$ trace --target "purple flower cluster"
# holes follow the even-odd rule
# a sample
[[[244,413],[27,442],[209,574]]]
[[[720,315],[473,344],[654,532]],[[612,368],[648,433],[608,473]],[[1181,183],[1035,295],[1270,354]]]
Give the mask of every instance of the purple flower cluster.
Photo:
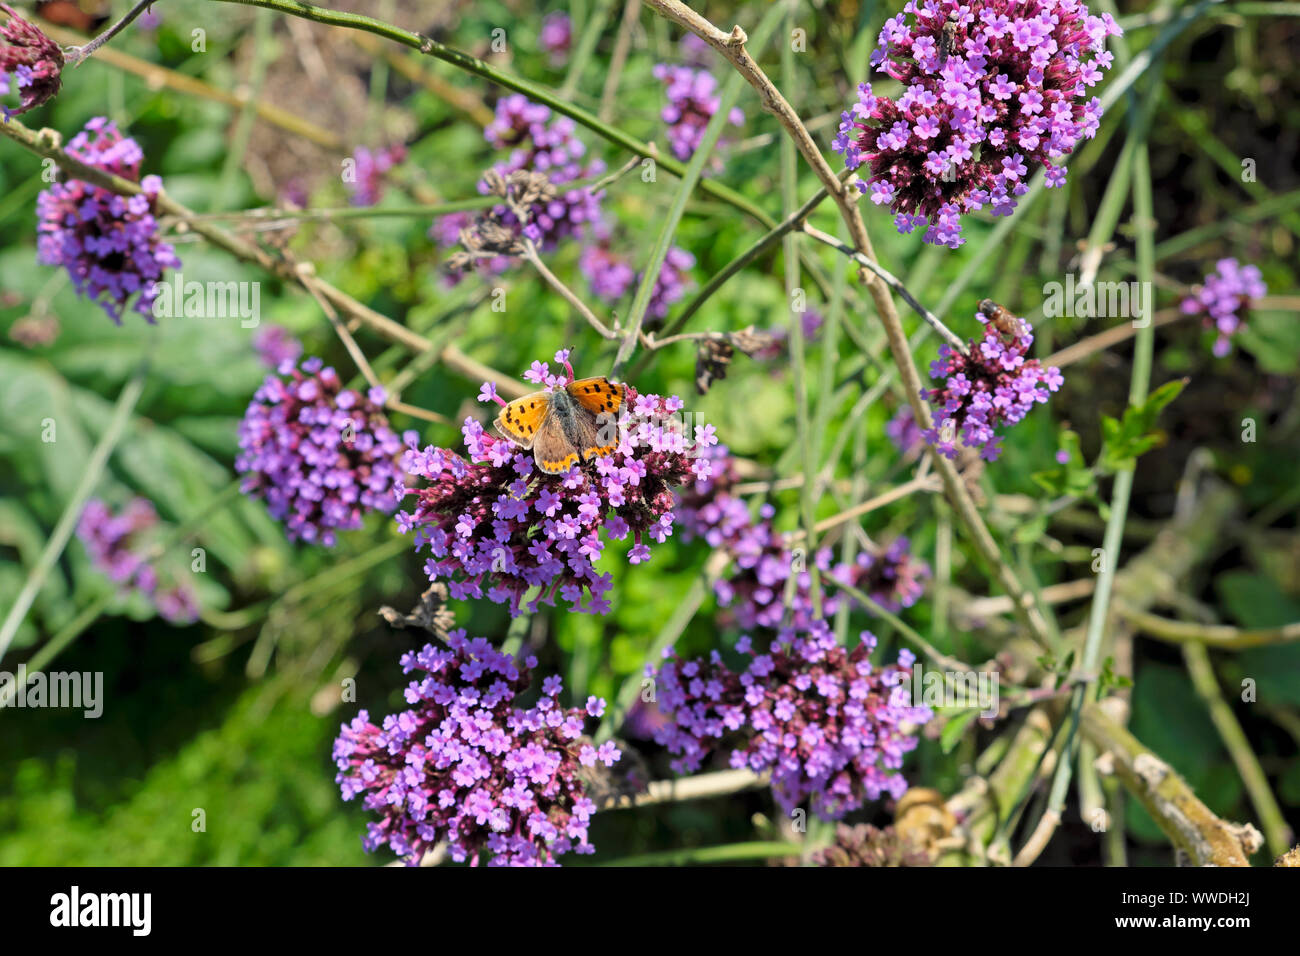
[[[795,628],[810,629],[816,621],[811,592],[811,579],[803,554],[789,547],[771,522],[776,510],[765,502],[755,520],[745,502],[730,491],[736,480],[735,467],[725,446],[718,446],[706,452],[713,460],[712,478],[699,482],[681,497],[678,515],[686,541],[699,536],[713,549],[722,549],[731,557],[735,569],[730,576],[715,581],[714,588],[719,605],[729,609],[740,629],[780,630],[786,617],[785,593],[792,576],[794,592],[789,612]],[[911,555],[907,538],[898,538],[887,549],[861,552],[853,564],[833,564],[831,549],[820,549],[813,558],[821,574],[857,588],[891,612],[912,606],[919,598],[930,573],[929,565]],[[823,594],[822,614],[831,617],[848,598],[838,593]]]
[[[431,580],[447,579],[452,596],[459,599],[487,597],[495,603],[508,603],[516,615],[529,587],[542,589],[529,608],[563,598],[574,611],[603,615],[611,608],[605,594],[612,586],[612,576],[598,574],[594,567],[608,540],[634,539],[627,559],[634,565],[650,559],[647,537],[661,543],[673,532],[674,487],[708,478],[712,461],[700,453],[716,441],[711,425],[695,426],[692,441],[681,424],[681,399],[638,394],[629,385],[619,422],[619,442],[612,454],[573,467],[564,475],[549,475],[537,468],[533,456],[509,441],[488,435],[478,421],[468,417],[462,428],[468,457],[430,446],[418,452],[412,442],[402,464],[410,475],[426,480],[427,487],[405,491],[419,499],[413,511],[397,515],[403,533],[414,529],[417,550],[427,545],[431,555],[424,566]],[[536,362],[525,377],[550,389],[564,386],[573,376],[564,350],[555,357],[565,364],[568,374],[552,375],[545,363]],[[499,400],[491,383],[484,383],[480,400]]]
[[[254,335],[253,343],[263,364],[272,369],[277,369],[286,362],[294,364],[303,352],[303,345],[283,327],[276,325],[266,325]]]
[[[708,659],[682,660],[671,651],[655,676],[660,707],[671,719],[656,735],[656,741],[677,756],[672,765],[678,773],[694,773],[715,750],[728,748],[731,767],[770,773],[774,797],[785,814],[807,801],[813,813],[825,819],[838,819],[886,793],[898,798],[908,786],[899,771],[905,754],[917,746],[916,729],[933,716],[927,707],[912,706],[907,685],[915,658],[907,649],[899,652],[898,664],[876,671],[868,658],[877,641],[866,631],[851,653],[840,646],[823,620],[806,629],[783,629],[765,654],[756,652],[748,635],[737,641],[736,651],[752,659],[741,674],[730,669],[716,650]]]
[[[383,390],[373,387],[366,395],[344,387],[336,372],[314,356],[303,361],[299,370],[287,361],[276,375],[268,376],[251,401],[239,430],[240,455],[236,457],[235,469],[246,476],[242,488],[245,494],[265,499],[271,516],[284,522],[289,539],[316,542],[332,547],[336,542],[335,531],[360,528],[364,513],[372,509],[391,514],[399,503],[402,477],[396,462],[403,449],[401,440],[390,428],[383,412]]]
[[[990,205],[994,215],[1010,215],[1037,169],[1045,168],[1048,187],[1062,186],[1067,175],[1064,165],[1056,165],[1084,138],[1094,137],[1103,111],[1099,98],[1083,99],[1114,59],[1104,48],[1106,38],[1122,32],[1108,13],[1094,18],[1081,0],[909,0],[901,13],[886,22],[871,62],[905,88],[897,99],[874,95],[869,83],[860,84],[857,104],[844,113],[833,147],[853,170],[866,163],[871,174],[857,186],[876,203],[891,208],[900,233],[930,223],[924,241],[956,248],[962,244],[960,215]]]
[[[572,25],[569,15],[563,12],[553,12],[543,19],[539,35],[539,43],[542,50],[547,53],[551,66],[562,66],[568,61],[572,40]]]
[[[925,442],[923,431],[916,421],[912,407],[908,404],[903,404],[895,415],[886,425],[886,433],[894,445],[906,458],[918,455]]]
[[[558,676],[545,677],[538,702],[525,710],[511,704],[529,688],[537,658],[523,660],[501,653],[483,638],[467,639],[462,629],[448,635],[448,649],[427,645],[400,658],[404,673],[419,672],[404,691],[409,708],[372,725],[365,710],[343,727],[332,751],[344,800],[362,795],[364,808],[379,812],[381,820],[370,824],[363,844],[368,852],[385,845],[414,866],[426,851],[445,840],[452,859],[478,865],[483,852],[491,855],[488,865],[557,865],[554,858],[567,852],[593,854],[587,828],[597,805],[587,797],[581,768],[615,764],[622,754],[611,741],[596,747],[582,737],[586,718],[602,716],[606,703],[593,695],[582,708],[565,709],[557,702],[563,683]]]
[[[958,353],[947,344],[940,346],[940,358],[931,365],[931,378],[945,379],[942,387],[929,390],[928,399],[934,409],[935,426],[923,432],[924,438],[946,458],[956,459],[958,438],[968,448],[981,450],[981,458],[994,462],[1001,452],[1000,439],[994,431],[1001,424],[1015,424],[1024,418],[1035,402],[1046,403],[1049,392],[1057,392],[1064,380],[1059,368],[1042,366],[1038,360],[1024,358],[1033,340],[1031,325],[1020,319],[1020,333],[1012,337],[1001,331],[982,314],[977,313],[985,331],[982,340],[970,342],[968,354]]]
[[[614,254],[603,244],[595,244],[584,247],[579,262],[580,269],[588,281],[592,292],[603,301],[613,303],[622,298],[640,277],[626,261]],[[670,247],[654,284],[643,322],[643,328],[650,330],[660,327],[667,316],[670,307],[684,297],[689,281],[688,271],[695,265],[694,255],[676,247]]]
[[[92,119],[66,146],[67,153],[91,166],[140,183],[143,192],[128,198],[79,180],[53,184],[38,195],[38,258],[43,264],[66,267],[76,292],[98,303],[119,326],[125,303],[139,292],[134,309],[153,324],[152,306],[163,270],[181,265],[171,245],[160,241],[152,207],[162,187],[161,178],[153,175],[138,179],[143,153],[136,141],[122,136],[114,124],[102,117]]]
[[[672,152],[680,160],[689,160],[702,140],[705,128],[720,106],[720,99],[716,93],[717,80],[708,70],[660,63],[653,68],[654,76],[666,84],[667,104],[661,112],[661,118],[667,125],[667,135]],[[733,108],[728,115],[729,122],[735,126],[743,125],[745,118],[740,108]]]
[[[139,497],[131,500],[116,516],[103,501],[93,499],[87,502],[78,524],[77,533],[96,567],[124,589],[139,591],[152,602],[160,615],[171,623],[186,624],[197,619],[199,611],[193,591],[171,574],[168,586],[162,586],[158,569],[148,558],[151,542],[161,528],[156,510],[149,500]]]
[[[64,59],[61,48],[39,29],[25,20],[6,4],[0,4],[0,11],[7,15],[7,21],[0,29],[0,96],[11,92],[11,74],[20,95],[20,105],[15,109],[4,108],[5,118],[24,113],[44,103],[59,92]]]
[[[1259,269],[1254,265],[1241,266],[1234,257],[1217,260],[1215,271],[1206,276],[1204,283],[1193,290],[1193,294],[1185,298],[1180,305],[1181,312],[1190,315],[1203,314],[1205,326],[1216,331],[1217,336],[1213,346],[1213,354],[1218,357],[1226,356],[1231,351],[1231,338],[1243,325],[1243,314],[1248,311],[1253,301],[1268,294]]]
[[[373,151],[362,145],[356,148],[353,158],[355,166],[351,180],[345,183],[351,194],[351,202],[354,206],[365,207],[374,206],[382,197],[385,186],[385,176],[394,167],[406,158],[407,150],[404,145],[399,144],[383,149]]]

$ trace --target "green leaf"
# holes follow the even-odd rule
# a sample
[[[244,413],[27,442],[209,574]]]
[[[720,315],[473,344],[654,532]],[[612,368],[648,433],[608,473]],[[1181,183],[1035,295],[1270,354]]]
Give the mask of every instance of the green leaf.
[[[945,724],[940,735],[940,745],[944,754],[951,752],[964,733],[967,728],[978,716],[980,712],[977,708],[967,708],[954,713]]]
[[[1141,405],[1126,408],[1121,422],[1107,416],[1102,416],[1103,447],[1098,459],[1098,467],[1109,473],[1131,467],[1138,457],[1161,443],[1165,436],[1153,430],[1159,413],[1180,394],[1188,379],[1181,379],[1169,382],[1153,391]]]

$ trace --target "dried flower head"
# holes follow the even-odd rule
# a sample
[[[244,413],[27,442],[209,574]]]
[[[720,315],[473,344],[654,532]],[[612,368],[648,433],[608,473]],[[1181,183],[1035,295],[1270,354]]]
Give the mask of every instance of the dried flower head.
[[[5,116],[22,114],[46,102],[59,92],[64,59],[60,47],[38,28],[21,17],[10,6],[0,3],[0,9],[8,18],[0,30],[0,94],[10,92],[10,82],[15,83],[20,95],[20,105],[15,109],[4,108]]]
[[[522,218],[506,204],[493,208],[493,222],[512,232],[527,236],[540,250],[549,251],[566,238],[580,238],[600,219],[603,191],[567,187],[573,181],[600,175],[606,169],[600,160],[584,161],[586,146],[576,137],[574,122],[566,117],[552,118],[551,110],[516,93],[498,101],[494,121],[485,128],[484,135],[490,145],[501,150],[512,150],[507,160],[492,167],[493,176],[485,175],[478,185],[483,195],[501,195],[501,182],[522,182],[510,175],[520,171],[539,174],[554,190],[520,204],[527,208],[527,218]],[[463,214],[452,214],[431,226],[430,235],[445,246],[459,240],[471,218]],[[486,273],[503,271],[510,263],[509,255],[490,257],[476,256],[471,260],[477,270]],[[453,281],[463,275],[467,260],[460,258],[451,273]],[[494,237],[493,242],[502,243],[502,237]]]
[[[932,865],[932,856],[922,842],[900,834],[892,825],[881,829],[869,824],[849,825],[837,823],[835,840],[833,844],[813,854],[813,864],[825,867],[922,867]]]

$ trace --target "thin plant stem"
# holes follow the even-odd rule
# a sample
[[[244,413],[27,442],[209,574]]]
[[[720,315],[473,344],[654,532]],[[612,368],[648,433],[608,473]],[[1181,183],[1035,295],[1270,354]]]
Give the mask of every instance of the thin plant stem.
[[[102,46],[114,37],[149,8],[155,0],[140,0],[129,11],[126,15],[99,34],[92,40],[83,46],[70,48],[65,54],[65,66],[77,67]]]
[[[1222,692],[1205,646],[1197,642],[1183,645],[1182,653],[1192,683],[1204,703],[1224,745],[1228,749],[1261,823],[1270,853],[1276,857],[1291,848],[1292,833],[1248,738]]]

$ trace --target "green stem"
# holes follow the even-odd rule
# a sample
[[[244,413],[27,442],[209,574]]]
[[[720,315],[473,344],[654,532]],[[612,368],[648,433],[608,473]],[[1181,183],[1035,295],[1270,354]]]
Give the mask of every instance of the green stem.
[[[1183,657],[1194,687],[1206,706],[1210,716],[1241,777],[1262,825],[1270,853],[1277,857],[1290,849],[1292,832],[1272,792],[1266,775],[1245,733],[1224,697],[1205,647],[1192,642],[1183,647]]]

